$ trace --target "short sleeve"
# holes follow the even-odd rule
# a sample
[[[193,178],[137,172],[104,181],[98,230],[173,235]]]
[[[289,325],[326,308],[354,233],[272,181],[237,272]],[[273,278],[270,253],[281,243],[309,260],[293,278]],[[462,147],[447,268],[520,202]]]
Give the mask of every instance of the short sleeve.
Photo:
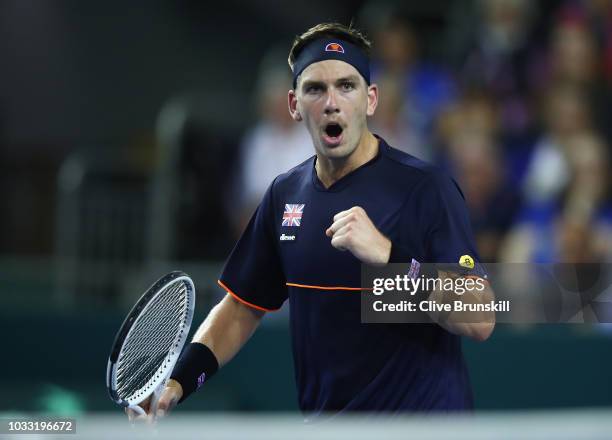
[[[479,260],[471,227],[470,220],[463,194],[455,181],[445,174],[439,171],[435,171],[428,176],[417,194],[419,210],[417,217],[420,233],[424,240],[424,246],[427,262],[442,265],[448,265],[449,270],[455,270],[466,275],[486,277],[486,273]]]
[[[261,203],[251,218],[245,230],[232,251],[223,269],[219,284],[240,302],[262,311],[273,311],[279,309],[287,297],[287,288],[278,249],[274,240],[273,218],[274,214],[273,195],[272,195],[274,182],[266,192]]]

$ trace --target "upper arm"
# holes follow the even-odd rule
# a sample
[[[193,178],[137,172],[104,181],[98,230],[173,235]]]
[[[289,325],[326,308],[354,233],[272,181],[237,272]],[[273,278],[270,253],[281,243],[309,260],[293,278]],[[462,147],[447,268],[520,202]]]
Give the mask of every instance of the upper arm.
[[[440,270],[440,277],[462,278],[466,280],[472,277],[479,278],[478,285],[483,288],[476,288],[452,299],[460,299],[465,302],[487,303],[494,300],[494,293],[487,279],[486,270],[480,262],[473,235],[468,211],[462,192],[454,180],[440,172],[434,172],[429,178],[428,184],[421,194],[422,207],[420,220],[421,228],[427,250],[427,262],[436,264]],[[493,330],[495,322],[495,312],[481,314],[477,313],[468,315],[464,318],[457,314],[451,318],[450,328],[456,333],[481,341],[487,339]],[[462,281],[464,286],[467,281]]]
[[[272,192],[274,182],[268,189],[261,203],[252,217],[225,264],[219,283],[234,299],[249,307],[263,312],[277,310],[282,306],[288,295],[282,262],[276,240],[276,231],[275,226],[280,218],[275,210]]]
[[[227,294],[222,301],[229,303],[229,307],[235,310],[238,317],[243,317],[244,319],[251,320],[260,321],[266,313],[266,312],[252,307],[240,301],[235,297],[228,293]]]

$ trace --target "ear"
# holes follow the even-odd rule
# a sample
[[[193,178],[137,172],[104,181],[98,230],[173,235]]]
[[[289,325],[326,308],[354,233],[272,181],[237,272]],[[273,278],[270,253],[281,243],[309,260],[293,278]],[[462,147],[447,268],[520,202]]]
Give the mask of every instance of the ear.
[[[297,107],[298,107],[298,99],[296,94],[294,90],[289,90],[288,95],[288,107],[290,115],[293,120],[298,122],[302,120],[302,117]]]
[[[366,111],[367,116],[373,116],[377,107],[379,93],[377,84],[372,84],[368,86],[367,95],[368,100],[367,103],[367,113]]]

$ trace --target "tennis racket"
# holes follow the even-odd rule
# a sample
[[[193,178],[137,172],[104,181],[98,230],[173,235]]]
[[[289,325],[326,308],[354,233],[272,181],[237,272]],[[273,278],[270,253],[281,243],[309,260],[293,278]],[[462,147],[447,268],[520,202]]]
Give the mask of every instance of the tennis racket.
[[[136,303],[124,321],[115,338],[108,361],[106,382],[110,398],[120,406],[131,408],[141,415],[146,415],[145,411],[139,404],[153,394],[150,408],[155,410],[157,401],[186,341],[193,317],[195,304],[195,290],[194,283],[188,275],[178,270],[164,276],[149,288]]]

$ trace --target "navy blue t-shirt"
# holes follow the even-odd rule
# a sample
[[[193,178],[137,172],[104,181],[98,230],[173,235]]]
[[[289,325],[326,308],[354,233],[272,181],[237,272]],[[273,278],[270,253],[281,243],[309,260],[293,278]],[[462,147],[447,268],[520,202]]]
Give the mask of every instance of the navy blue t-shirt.
[[[334,249],[325,233],[337,213],[355,206],[362,207],[378,229],[417,261],[432,263],[456,263],[464,254],[478,259],[463,197],[454,181],[435,167],[391,147],[379,137],[379,152],[375,158],[345,176],[326,189],[316,176],[315,156],[275,179],[227,261],[219,283],[240,301],[257,309],[269,311],[278,309],[289,298],[293,353],[300,408],[307,413],[354,411],[448,411],[472,408],[471,388],[461,349],[461,338],[434,324],[361,324],[360,282],[361,262],[349,252]]]

